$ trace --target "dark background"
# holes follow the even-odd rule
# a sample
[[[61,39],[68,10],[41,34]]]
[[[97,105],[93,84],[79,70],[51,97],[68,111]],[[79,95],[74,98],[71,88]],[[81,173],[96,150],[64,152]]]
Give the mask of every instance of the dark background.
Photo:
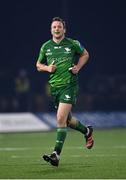
[[[80,73],[80,93],[78,99],[78,103],[75,109],[77,111],[92,111],[96,110],[105,111],[126,111],[126,59],[125,50],[126,14],[126,0],[87,0],[89,1],[81,0],[74,1],[72,0],[55,0],[51,1],[33,0],[5,0],[0,2],[0,20],[1,24],[0,29],[0,112],[37,111],[51,111],[53,110],[46,84],[47,78],[48,77],[47,73],[38,73],[35,66],[39,51],[42,43],[51,38],[50,33],[50,21],[55,16],[59,16],[65,20],[67,25],[67,32],[66,36],[79,40],[89,52],[90,56],[90,60]],[[28,87],[25,91],[19,92],[15,91],[17,85],[16,80],[22,72],[27,80],[25,84],[29,83]]]

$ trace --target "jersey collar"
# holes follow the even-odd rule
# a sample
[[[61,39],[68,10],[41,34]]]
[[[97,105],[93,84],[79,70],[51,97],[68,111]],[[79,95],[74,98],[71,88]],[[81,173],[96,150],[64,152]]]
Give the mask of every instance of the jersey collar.
[[[51,40],[54,45],[63,45],[61,44],[65,41],[66,37],[63,37],[65,38],[61,40],[60,43],[57,43],[52,40],[54,39],[51,39]]]

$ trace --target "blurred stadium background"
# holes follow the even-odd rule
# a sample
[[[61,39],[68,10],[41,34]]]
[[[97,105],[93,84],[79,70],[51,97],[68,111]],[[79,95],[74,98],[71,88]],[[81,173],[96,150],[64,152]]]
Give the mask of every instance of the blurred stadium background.
[[[42,113],[56,113],[50,100],[49,92],[47,83],[48,73],[38,73],[35,66],[41,44],[50,38],[50,20],[55,16],[60,16],[67,22],[67,36],[77,39],[86,47],[90,54],[90,59],[86,66],[80,73],[80,91],[78,101],[74,111],[76,113],[82,113],[86,112],[92,115],[95,112],[102,113],[109,118],[108,116],[110,113],[110,119],[117,117],[115,113],[122,112],[122,117],[119,113],[120,121],[115,125],[125,126],[126,96],[126,56],[125,52],[126,12],[126,1],[113,0],[109,1],[103,0],[90,1],[80,0],[74,2],[71,0],[65,0],[43,1],[39,0],[35,1],[33,0],[29,1],[21,0],[18,1],[14,0],[10,1],[6,0],[0,2],[0,19],[1,21],[0,36],[1,41],[0,46],[1,51],[0,56],[0,80],[1,84],[0,89],[0,113],[4,114],[13,113],[37,113],[37,117]],[[1,118],[3,121],[3,116]]]

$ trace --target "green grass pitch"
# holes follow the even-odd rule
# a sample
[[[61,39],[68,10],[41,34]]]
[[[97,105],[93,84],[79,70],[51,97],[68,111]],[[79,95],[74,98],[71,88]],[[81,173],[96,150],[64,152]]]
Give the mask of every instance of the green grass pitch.
[[[72,131],[68,130],[67,138],[66,139],[61,156],[59,167],[54,167],[44,161],[40,157],[42,154],[52,152],[55,141],[56,135],[55,131],[50,132],[28,133],[24,133],[0,134],[0,179],[63,179],[109,179],[122,179],[126,178],[126,129],[98,129],[94,130],[94,134],[95,144],[93,149],[89,150],[84,147],[85,142],[82,134],[76,131]]]

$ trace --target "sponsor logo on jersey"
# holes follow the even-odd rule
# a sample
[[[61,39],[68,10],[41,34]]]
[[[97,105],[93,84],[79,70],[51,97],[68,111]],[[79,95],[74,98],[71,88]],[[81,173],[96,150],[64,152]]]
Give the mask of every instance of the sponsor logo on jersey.
[[[65,100],[70,100],[72,98],[68,95],[65,95],[64,101]]]
[[[52,52],[48,52],[47,51],[46,56],[52,55]]]
[[[69,54],[70,52],[71,54],[71,49],[67,47],[65,48],[63,49],[65,49],[65,53]]]
[[[52,53],[50,49],[47,49],[46,56],[52,55]]]
[[[54,46],[54,49],[61,49],[61,46]]]

